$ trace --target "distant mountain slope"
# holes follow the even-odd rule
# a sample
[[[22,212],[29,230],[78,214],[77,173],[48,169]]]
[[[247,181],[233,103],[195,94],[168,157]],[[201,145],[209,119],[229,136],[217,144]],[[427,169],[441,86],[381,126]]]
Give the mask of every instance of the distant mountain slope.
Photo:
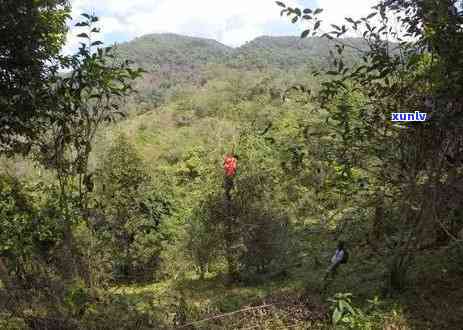
[[[298,37],[283,37],[263,36],[257,38],[250,42],[235,50],[235,58],[239,58],[246,62],[261,66],[277,67],[283,69],[287,69],[309,65],[316,67],[323,67],[331,64],[329,52],[334,48],[334,42],[324,38],[315,38],[301,39]],[[359,39],[354,39],[343,39],[344,43],[360,48],[364,48],[365,44]],[[355,62],[355,51],[351,48],[347,47],[344,54],[348,62]]]
[[[329,51],[335,47],[333,42],[323,38],[317,38],[301,39],[297,37],[277,37],[265,36],[259,37],[238,48],[231,48],[214,40],[167,33],[165,34],[152,34],[140,37],[117,46],[117,51],[122,57],[133,61],[136,66],[144,69],[148,72],[139,83],[137,87],[140,92],[141,99],[138,101],[161,105],[174,89],[185,85],[202,86],[206,80],[205,65],[218,64],[245,70],[267,69],[298,70],[309,66],[315,68],[325,68],[331,65]],[[359,58],[351,48],[345,48],[346,64],[352,64]],[[360,39],[343,39],[344,42],[359,48],[364,47]]]
[[[199,85],[205,82],[203,67],[208,64],[224,64],[228,62],[235,49],[226,46],[214,40],[185,36],[169,33],[163,34],[152,34],[143,36],[117,46],[117,51],[122,58],[132,60],[136,66],[148,71],[138,83],[139,98],[138,102],[148,102],[155,105],[162,104],[174,89],[186,84],[191,85]]]
[[[214,40],[167,33],[165,34],[153,34],[140,37],[118,46],[119,53],[125,58],[129,59],[148,71],[184,69],[193,69],[198,66],[209,64],[242,64],[248,66],[265,66],[285,68],[310,64],[319,65],[326,65],[329,55],[329,50],[333,48],[334,43],[324,38],[313,38],[303,39],[293,36],[283,37],[265,36],[259,37],[238,48],[231,48]],[[365,46],[361,39],[347,38],[342,41],[358,48],[364,48]],[[349,59],[356,54],[352,49],[346,48],[345,53]]]
[[[174,68],[175,66],[184,67],[189,67],[207,64],[212,62],[217,63],[223,62],[234,52],[233,48],[224,45],[214,40],[201,38],[191,37],[168,33],[164,34],[152,34],[143,36],[118,46],[118,50],[122,56],[133,61],[146,70],[150,71],[162,69],[165,67]]]

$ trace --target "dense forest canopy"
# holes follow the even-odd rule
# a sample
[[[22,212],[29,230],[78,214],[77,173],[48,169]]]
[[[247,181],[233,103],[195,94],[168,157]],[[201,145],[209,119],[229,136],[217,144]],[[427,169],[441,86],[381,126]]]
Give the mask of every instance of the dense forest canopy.
[[[68,1],[16,1],[2,1],[0,8],[0,329],[459,329],[463,321],[461,281],[463,277],[462,167],[463,3],[452,0],[379,0],[367,17],[346,17],[344,21],[328,26],[321,20],[322,8],[298,8],[281,1],[274,2],[275,16],[287,17],[288,24],[304,24],[301,36],[261,36],[235,49],[214,40],[168,33],[146,35],[109,48],[99,41],[99,17],[84,13],[78,21],[80,46],[73,55],[63,55],[71,9]],[[396,113],[425,113],[426,121],[394,122]]]
[[[133,61],[138,66],[147,71],[138,85],[139,97],[141,102],[148,102],[148,106],[162,104],[174,94],[176,90],[191,86],[203,86],[211,76],[215,76],[216,72],[209,69],[213,66],[253,72],[269,71],[283,77],[287,76],[278,71],[290,71],[294,74],[298,72],[301,76],[310,71],[322,67],[327,68],[332,66],[332,56],[329,51],[334,47],[334,42],[324,38],[315,37],[308,39],[301,39],[297,37],[275,37],[267,36],[259,37],[240,47],[234,48],[222,44],[213,40],[183,36],[174,34],[153,34],[144,36],[117,46],[116,51],[121,57]],[[358,55],[354,49],[348,49],[345,55],[345,61],[351,65],[358,63]],[[362,49],[367,45],[360,38],[347,39],[354,47]]]
[[[69,16],[69,5],[66,1],[59,0],[55,1],[37,1],[33,3],[26,1],[1,1],[0,8],[2,14],[0,18],[0,37],[1,41],[0,54],[1,67],[0,76],[2,95],[0,99],[1,117],[0,147],[3,152],[15,147],[21,147],[24,141],[22,137],[30,137],[38,133],[43,124],[41,120],[46,111],[42,105],[46,100],[45,91],[48,80],[55,69],[51,62],[58,56],[65,41],[66,21]]]

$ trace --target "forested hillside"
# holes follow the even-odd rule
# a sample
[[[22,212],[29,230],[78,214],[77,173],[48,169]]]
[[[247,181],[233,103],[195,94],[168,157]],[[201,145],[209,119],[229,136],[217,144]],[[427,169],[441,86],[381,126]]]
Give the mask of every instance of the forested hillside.
[[[221,63],[226,63],[227,57],[233,53],[233,49],[213,40],[183,36],[174,34],[154,34],[140,37],[130,42],[119,45],[118,50],[122,56],[134,61],[136,65],[148,71],[155,71],[170,66],[173,68],[177,66],[182,69],[206,64]]]
[[[157,105],[162,104],[178,90],[188,86],[203,86],[211,76],[216,75],[209,70],[213,66],[221,66],[225,68],[232,68],[242,71],[268,71],[275,72],[280,71],[279,76],[285,76],[280,72],[311,72],[318,69],[332,67],[333,54],[336,50],[334,41],[318,37],[303,39],[296,37],[260,37],[240,47],[232,48],[213,40],[183,36],[174,34],[154,34],[141,37],[129,42],[118,45],[116,51],[121,58],[133,61],[134,65],[146,71],[142,80],[138,83],[139,101]],[[346,38],[343,42],[348,45],[344,57],[346,64],[354,65],[360,61],[358,53],[368,45],[360,39]]]
[[[263,67],[274,67],[286,70],[294,70],[304,68],[308,69],[327,68],[331,66],[333,57],[329,51],[335,52],[335,41],[324,38],[314,37],[303,39],[296,37],[278,37],[264,36],[256,39],[248,43],[236,50],[235,57],[239,59],[243,59],[246,65],[253,65],[258,68]],[[367,47],[366,43],[362,39],[346,38],[342,42],[351,46],[346,49],[345,56],[345,60],[351,65],[359,62],[358,53],[355,48],[363,50]]]
[[[460,2],[382,1],[369,16],[332,24],[330,33],[320,33],[322,9],[288,7],[282,2],[275,3],[275,16],[287,14],[289,25],[300,20],[309,28],[301,36],[261,37],[234,49],[213,40],[170,34],[150,34],[106,49],[98,40],[98,17],[84,13],[78,26],[88,31],[79,35],[82,43],[74,55],[62,56],[71,4],[64,0],[30,2],[9,0],[0,6],[0,329],[460,329],[463,322],[463,261],[462,182],[463,9]],[[393,113],[426,113],[426,121],[396,122]],[[351,39],[354,30],[360,37]]]

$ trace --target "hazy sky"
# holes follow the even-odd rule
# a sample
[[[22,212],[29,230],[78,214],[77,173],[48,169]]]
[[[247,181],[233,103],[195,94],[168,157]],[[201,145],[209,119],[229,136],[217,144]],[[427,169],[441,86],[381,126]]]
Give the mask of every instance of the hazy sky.
[[[239,46],[261,35],[297,35],[302,31],[304,26],[300,24],[291,24],[286,16],[280,17],[280,9],[273,0],[71,0],[73,7],[73,17],[77,17],[83,12],[94,12],[101,20],[102,33],[99,38],[106,43],[123,42],[145,34],[168,32],[215,39],[229,46]],[[304,8],[310,8],[319,7],[324,8],[323,16],[324,24],[338,23],[342,21],[345,16],[357,17],[364,16],[369,12],[369,8],[375,4],[377,0],[281,0],[287,4]],[[65,53],[75,49],[78,43],[75,36],[78,32],[74,27],[70,33]]]

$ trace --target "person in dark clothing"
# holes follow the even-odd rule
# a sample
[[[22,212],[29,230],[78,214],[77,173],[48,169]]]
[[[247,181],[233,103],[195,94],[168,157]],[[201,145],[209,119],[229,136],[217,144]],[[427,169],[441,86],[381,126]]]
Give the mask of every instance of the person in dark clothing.
[[[326,272],[324,279],[325,283],[325,288],[326,286],[326,281],[329,277],[334,278],[337,272],[338,267],[347,260],[347,252],[345,248],[345,245],[343,241],[339,241],[335,252],[331,259],[331,263]]]

